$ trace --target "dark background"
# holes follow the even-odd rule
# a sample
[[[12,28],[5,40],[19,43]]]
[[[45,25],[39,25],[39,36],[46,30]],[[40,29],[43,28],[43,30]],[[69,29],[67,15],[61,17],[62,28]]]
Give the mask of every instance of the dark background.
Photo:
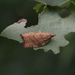
[[[27,49],[23,47],[23,44],[21,44],[15,41],[7,39],[8,38],[0,37],[0,75],[75,75],[75,35],[74,33],[70,33],[70,34],[66,36],[66,39],[70,41],[70,44],[63,48],[60,48],[60,53],[55,55],[52,51],[44,52],[43,50],[39,50],[35,51],[34,50],[29,48]],[[36,25],[38,22],[38,15],[33,8],[37,3],[38,5],[38,3],[33,1],[27,0],[0,0],[0,34],[1,32],[1,31],[11,24],[12,24],[22,18],[26,18],[28,22],[27,25],[27,26]]]

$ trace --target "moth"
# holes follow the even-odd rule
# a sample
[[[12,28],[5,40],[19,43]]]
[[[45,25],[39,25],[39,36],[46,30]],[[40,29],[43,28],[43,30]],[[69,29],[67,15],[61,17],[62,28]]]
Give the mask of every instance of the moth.
[[[28,48],[33,47],[39,47],[43,46],[48,43],[51,38],[55,36],[55,34],[52,34],[44,32],[33,32],[31,33],[21,34],[22,39],[23,37],[24,43],[24,47],[26,48],[30,47]]]

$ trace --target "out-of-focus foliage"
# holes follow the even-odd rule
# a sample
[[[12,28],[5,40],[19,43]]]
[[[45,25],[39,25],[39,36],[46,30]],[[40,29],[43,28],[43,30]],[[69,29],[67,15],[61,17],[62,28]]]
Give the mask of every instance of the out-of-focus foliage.
[[[69,5],[70,0],[36,0],[36,1],[46,4],[53,6],[62,6],[64,4],[68,5],[66,4],[68,3]]]
[[[44,52],[43,50],[33,51],[35,50],[28,48],[30,49],[27,49],[23,48],[23,44],[19,44],[19,43],[12,40],[9,40],[5,38],[1,37],[0,38],[0,75],[75,75],[75,34],[73,33],[66,36],[66,39],[70,41],[70,44],[63,48],[61,48],[61,50],[60,54],[54,55],[52,51]],[[32,2],[28,0],[5,0],[7,1],[0,0],[0,32],[9,25],[13,23],[18,21],[18,20],[22,18],[26,18],[28,19],[28,23],[27,26],[28,26],[32,25],[37,24],[37,15],[33,9],[32,8],[37,4],[34,2]],[[19,3],[20,5],[21,3],[22,8],[20,9]],[[19,10],[20,12],[20,14],[16,11]],[[11,5],[10,3],[11,1]],[[23,3],[25,4],[22,4]]]

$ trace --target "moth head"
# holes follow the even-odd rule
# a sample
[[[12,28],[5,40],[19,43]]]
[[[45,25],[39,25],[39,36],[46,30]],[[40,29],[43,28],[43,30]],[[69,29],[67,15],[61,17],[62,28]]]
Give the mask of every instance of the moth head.
[[[51,34],[51,38],[52,37],[56,36],[56,34]]]

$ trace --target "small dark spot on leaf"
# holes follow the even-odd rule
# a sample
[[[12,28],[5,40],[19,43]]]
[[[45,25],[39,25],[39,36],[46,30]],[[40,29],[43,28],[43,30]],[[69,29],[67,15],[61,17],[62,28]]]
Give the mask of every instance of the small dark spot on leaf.
[[[70,15],[70,11],[66,8],[62,9],[57,13],[63,18],[68,17]]]

